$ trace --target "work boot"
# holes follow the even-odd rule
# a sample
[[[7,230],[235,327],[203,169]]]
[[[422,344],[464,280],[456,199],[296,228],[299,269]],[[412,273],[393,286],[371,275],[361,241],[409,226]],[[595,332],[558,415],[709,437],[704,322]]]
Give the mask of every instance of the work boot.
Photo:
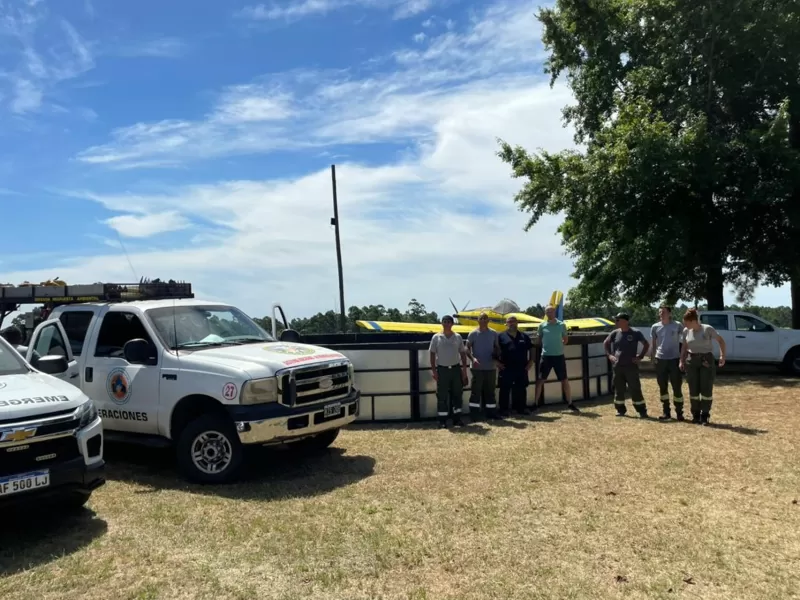
[[[456,416],[453,420],[453,426],[456,427],[463,427],[463,423],[461,418],[460,416]]]
[[[641,418],[645,419],[648,418],[648,414],[646,408],[644,409],[637,410],[638,413],[640,417]]]
[[[438,427],[440,429],[445,429],[447,428],[447,424],[446,420],[439,420]]]
[[[573,403],[572,402],[567,405],[567,408],[576,413],[580,413],[580,411],[577,406]]]
[[[663,406],[663,412],[662,416],[659,417],[659,420],[665,421],[671,419],[671,414],[670,407],[668,403],[664,403]]]
[[[700,424],[704,426],[709,426],[710,424],[710,414],[707,412],[702,412],[700,416]]]
[[[676,408],[676,420],[680,422],[684,421],[685,420],[682,409]]]

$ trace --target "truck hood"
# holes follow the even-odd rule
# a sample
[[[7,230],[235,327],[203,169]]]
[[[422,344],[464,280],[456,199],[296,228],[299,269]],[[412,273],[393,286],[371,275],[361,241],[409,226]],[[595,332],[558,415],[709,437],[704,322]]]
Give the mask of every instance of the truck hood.
[[[31,372],[26,374],[12,375],[0,377],[0,421],[5,421],[13,419],[24,419],[75,408],[87,401],[87,396],[78,388],[55,377],[41,373]]]
[[[294,366],[303,366],[343,359],[347,359],[343,354],[329,349],[313,345],[282,342],[220,347],[197,350],[191,354],[193,361],[211,362],[216,364],[245,370],[256,376],[261,376],[262,371],[269,370],[269,376],[278,370]]]

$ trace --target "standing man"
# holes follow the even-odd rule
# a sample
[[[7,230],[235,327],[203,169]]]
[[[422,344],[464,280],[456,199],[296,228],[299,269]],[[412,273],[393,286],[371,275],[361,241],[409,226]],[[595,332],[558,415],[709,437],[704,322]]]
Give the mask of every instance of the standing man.
[[[444,315],[441,320],[443,331],[434,335],[429,346],[431,368],[434,379],[437,383],[438,416],[440,428],[446,428],[447,417],[452,413],[454,426],[459,427],[463,425],[461,418],[463,395],[463,388],[467,383],[467,374],[466,351],[461,335],[452,331],[454,320],[452,316]]]
[[[519,414],[531,414],[527,407],[526,389],[529,383],[529,371],[534,362],[534,348],[531,338],[518,330],[518,322],[516,317],[511,316],[506,319],[506,331],[499,335],[500,359],[498,363],[500,388],[500,416],[507,416],[509,412],[509,395],[511,399],[512,409]]]
[[[650,345],[642,333],[629,327],[629,315],[625,313],[620,313],[614,318],[618,328],[611,332],[604,342],[604,348],[609,360],[613,364],[615,398],[614,402],[618,417],[626,415],[625,398],[626,386],[630,388],[633,407],[643,419],[647,417],[646,404],[642,393],[640,377],[638,364],[647,353]],[[644,350],[637,354],[638,346],[641,341]]]
[[[488,327],[489,319],[485,312],[481,312],[478,321],[479,327],[469,333],[467,339],[467,354],[472,362],[471,370],[472,374],[471,393],[469,402],[470,412],[473,419],[477,419],[483,409],[487,418],[492,419],[496,417],[497,404],[495,398],[495,393],[497,374],[495,361],[499,356],[498,332]]]
[[[567,376],[566,362],[564,352],[564,345],[568,343],[568,335],[567,328],[563,321],[557,319],[555,307],[549,304],[545,309],[546,320],[540,323],[538,330],[542,346],[542,356],[537,375],[535,390],[536,405],[538,405],[543,391],[545,381],[551,370],[555,371],[556,377],[561,384],[563,393],[568,407],[575,412],[580,412],[572,402],[571,395],[571,390]]]
[[[683,380],[680,368],[681,340],[684,327],[680,324],[672,320],[671,308],[662,305],[659,309],[659,316],[660,320],[651,326],[651,359],[654,363],[660,392],[660,397],[663,407],[663,415],[658,419],[667,420],[671,418],[668,383],[671,384],[677,421],[684,421],[683,410],[682,384]]]

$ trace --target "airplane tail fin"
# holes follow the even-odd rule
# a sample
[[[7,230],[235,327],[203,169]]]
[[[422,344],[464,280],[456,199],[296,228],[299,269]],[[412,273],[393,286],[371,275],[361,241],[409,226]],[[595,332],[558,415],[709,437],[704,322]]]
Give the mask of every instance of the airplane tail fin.
[[[564,320],[564,295],[561,291],[555,290],[552,294],[549,303],[556,308],[556,318],[560,320]]]

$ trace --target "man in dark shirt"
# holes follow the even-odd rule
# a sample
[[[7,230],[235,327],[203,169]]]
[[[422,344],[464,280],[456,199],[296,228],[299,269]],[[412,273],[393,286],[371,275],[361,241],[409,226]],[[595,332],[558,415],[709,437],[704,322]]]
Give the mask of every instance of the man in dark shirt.
[[[522,414],[531,414],[527,407],[527,387],[529,383],[529,371],[534,363],[534,348],[531,338],[526,334],[518,330],[518,320],[513,316],[506,319],[507,330],[499,335],[498,341],[500,352],[500,358],[498,362],[499,376],[499,411],[501,416],[507,416],[509,412],[509,395],[514,412]]]
[[[646,404],[642,393],[639,369],[638,364],[646,354],[650,345],[645,336],[639,331],[629,328],[629,314],[621,313],[614,318],[618,328],[611,332],[604,342],[604,348],[609,360],[612,364],[614,373],[614,379],[613,383],[615,396],[614,404],[617,411],[617,417],[626,415],[625,396],[626,387],[629,387],[634,408],[643,419],[647,417]],[[643,349],[638,353],[639,342],[643,345]]]

